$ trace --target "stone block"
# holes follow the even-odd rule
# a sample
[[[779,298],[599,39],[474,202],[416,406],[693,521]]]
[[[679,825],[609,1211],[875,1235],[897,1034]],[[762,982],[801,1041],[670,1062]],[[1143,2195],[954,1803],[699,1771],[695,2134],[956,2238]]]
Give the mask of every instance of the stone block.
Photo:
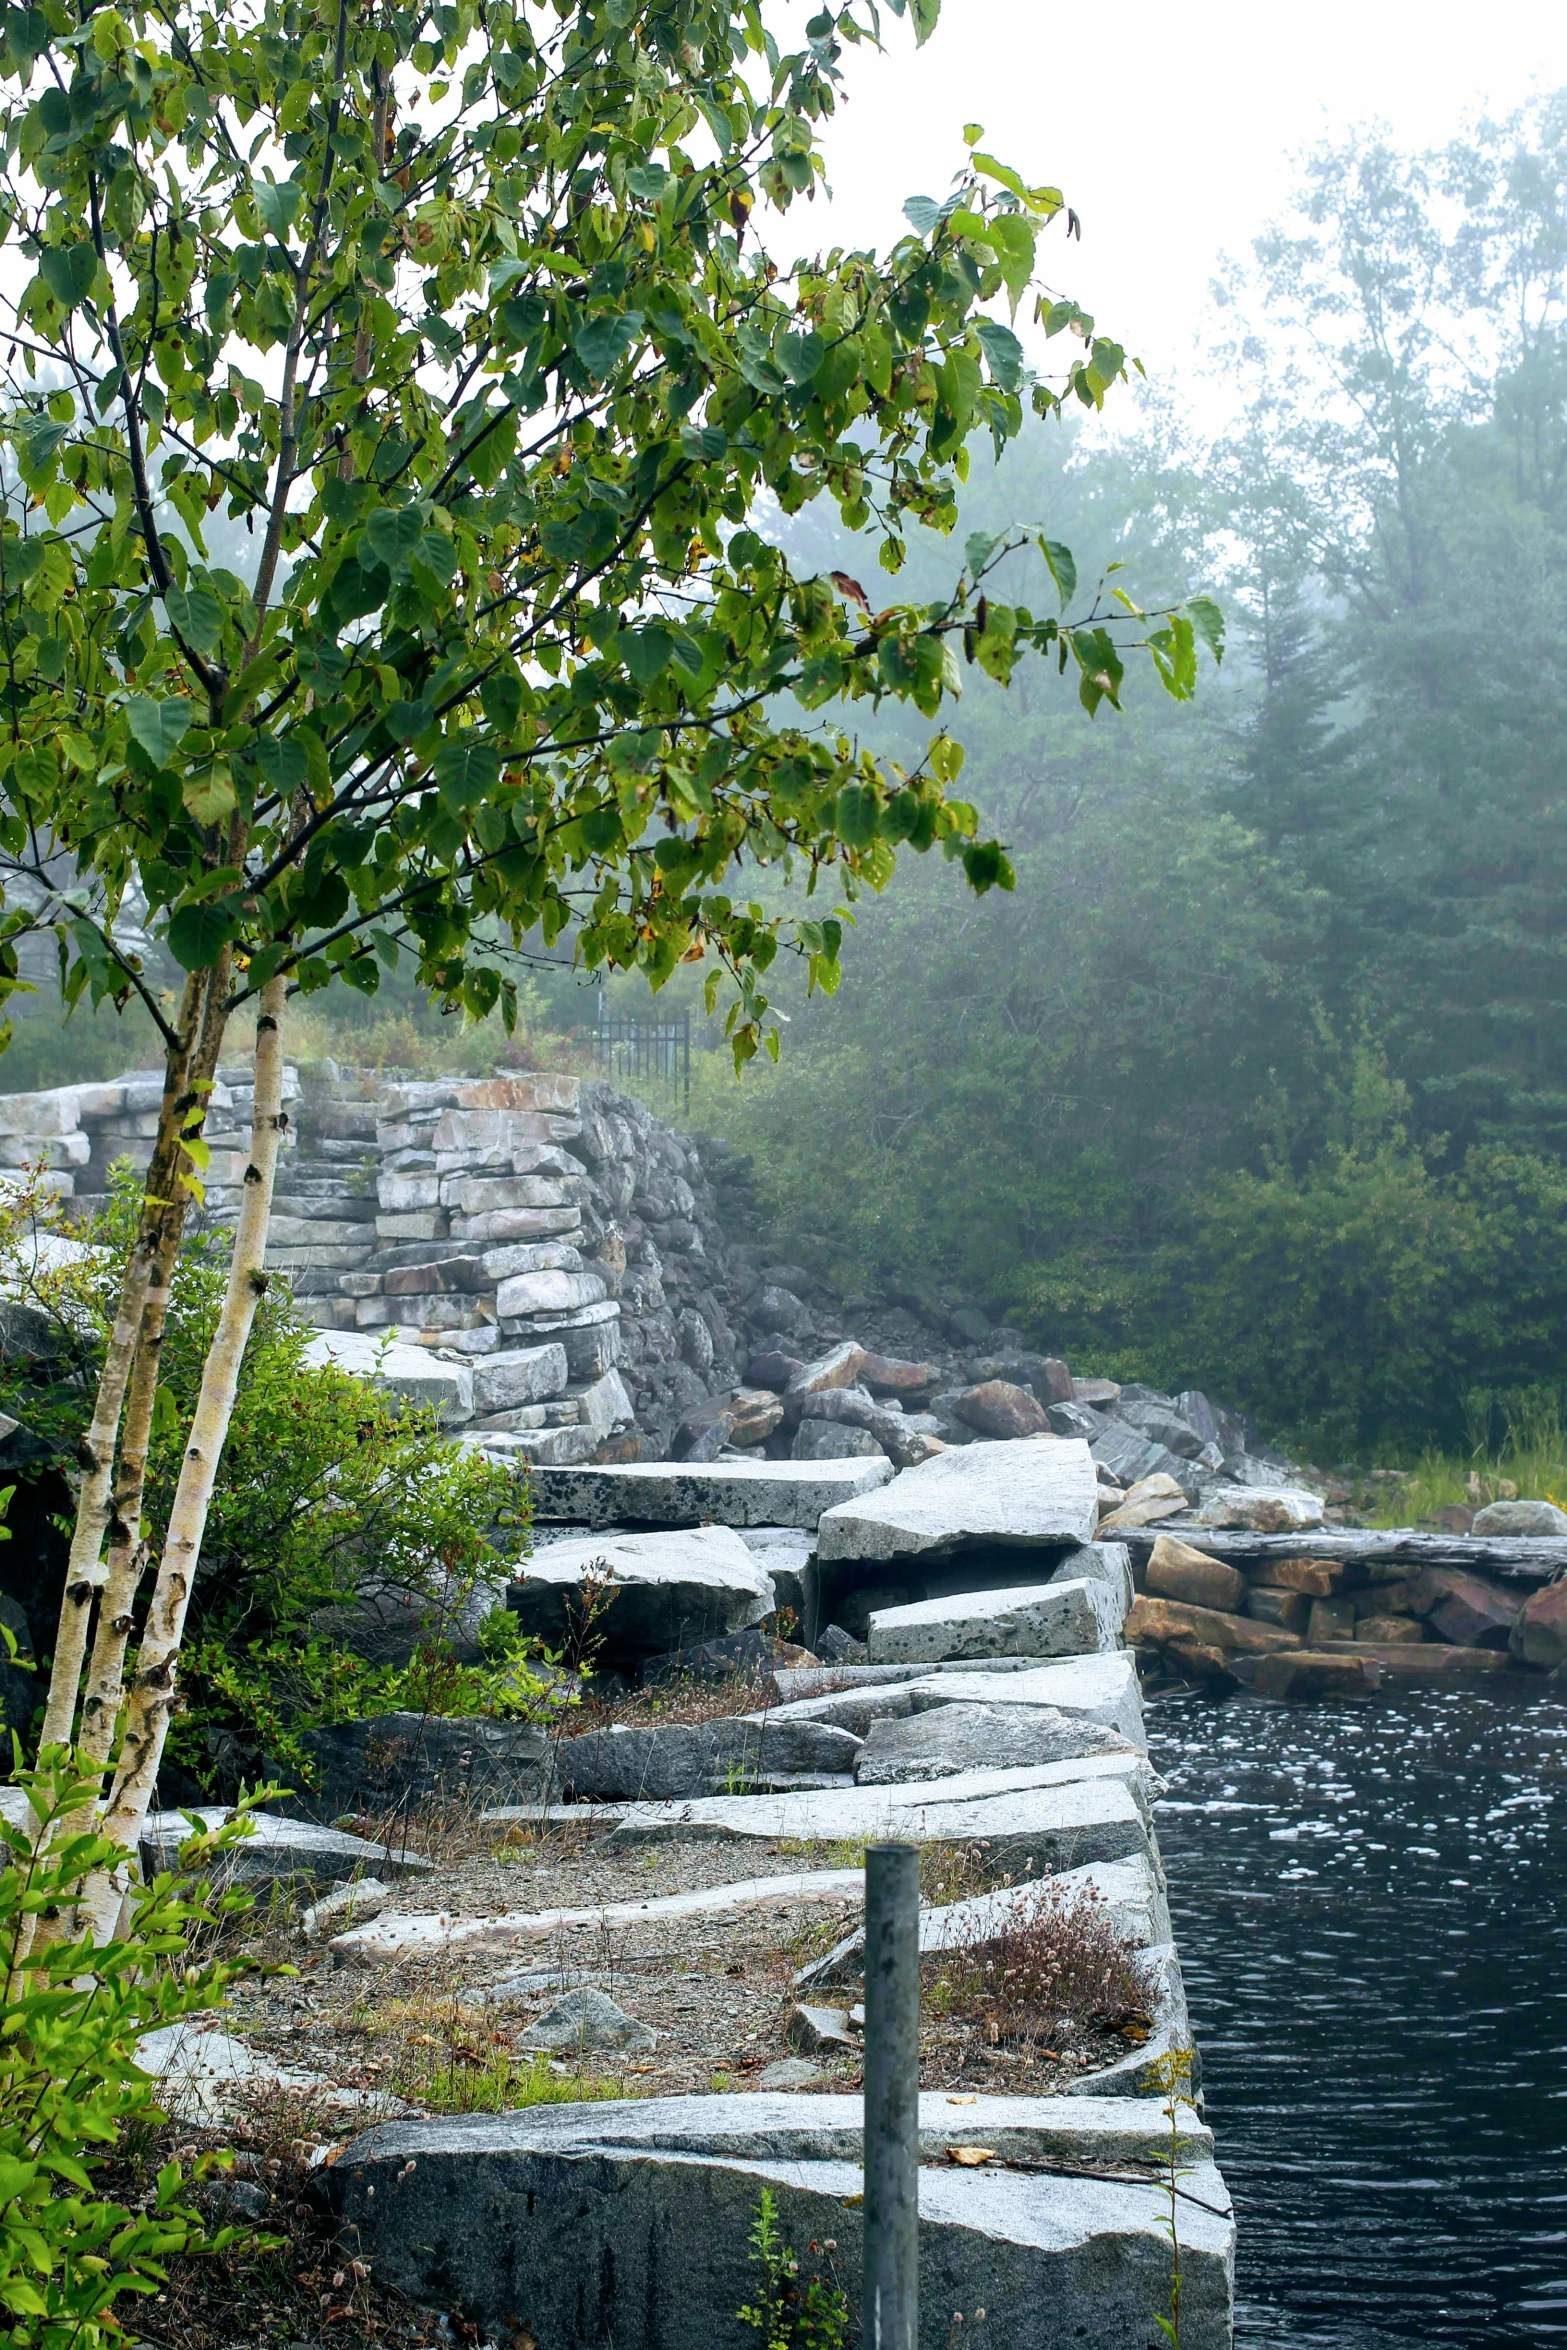
[[[941,1372],[929,1363],[865,1352],[856,1375],[858,1382],[875,1394],[887,1394],[908,1397],[933,1393],[941,1384]]]
[[[521,1563],[508,1589],[508,1602],[525,1629],[556,1646],[571,1627],[587,1582],[613,1588],[594,1624],[608,1662],[628,1664],[760,1622],[774,1610],[775,1596],[771,1578],[739,1536],[726,1526],[707,1525],[676,1532],[590,1536],[543,1544]]]
[[[1376,1658],[1299,1650],[1294,1653],[1265,1656],[1257,1661],[1251,1685],[1258,1695],[1297,1702],[1332,1697],[1366,1698],[1375,1694],[1383,1680],[1383,1666]]]
[[[468,1365],[447,1363],[417,1347],[394,1343],[386,1345],[367,1333],[334,1331],[322,1333],[308,1343],[302,1359],[309,1365],[332,1364],[414,1403],[433,1405],[445,1425],[460,1424],[473,1416],[473,1371]]]
[[[418,1211],[379,1213],[375,1220],[376,1235],[387,1241],[427,1241],[446,1238],[448,1234],[448,1220],[443,1210],[430,1209]]]
[[[1251,1581],[1259,1587],[1293,1591],[1314,1599],[1331,1597],[1353,1580],[1349,1566],[1341,1561],[1302,1557],[1269,1561],[1251,1570]]]
[[[1257,1620],[1275,1625],[1292,1632],[1304,1632],[1313,1602],[1302,1592],[1258,1585],[1251,1588],[1247,1595],[1244,1612]]]
[[[493,1243],[536,1240],[577,1232],[581,1227],[581,1212],[577,1206],[503,1209],[474,1214],[450,1212],[451,1237],[466,1243]]]
[[[862,2106],[857,2096],[777,2092],[659,2100],[641,2099],[382,2125],[354,2140],[322,2177],[339,2225],[387,2285],[414,2302],[456,2302],[486,2337],[503,2340],[519,2308],[540,2343],[613,2342],[616,2350],[706,2350],[757,2286],[747,2244],[760,2189],[774,2193],[783,2240],[802,2249],[831,2237],[841,2275],[861,2274]],[[985,2329],[998,2344],[1022,2346],[1051,2338],[1088,2350],[1124,2350],[1151,2337],[1148,2313],[1168,2303],[1170,2253],[1157,2188],[1134,2177],[1166,2125],[1156,2098],[979,2099],[960,2108],[931,2092],[920,2098],[921,2350],[946,2350],[952,2311],[986,2309]],[[1207,2130],[1187,2108],[1177,2118],[1184,2350],[1229,2350],[1235,2229]],[[993,2150],[981,2168],[954,2163],[949,2148],[961,2141]],[[592,2336],[579,2320],[585,2279],[591,2280]],[[1008,2154],[1042,2168],[1007,2169]]]
[[[1249,1589],[1245,1575],[1168,1534],[1161,1534],[1154,1540],[1146,1571],[1146,1589],[1156,1595],[1227,1612],[1241,1611]]]
[[[1546,1586],[1532,1593],[1519,1614],[1510,1637],[1511,1653],[1522,1662],[1554,1670],[1567,1662],[1567,1579]]]
[[[1423,1629],[1420,1623],[1407,1616],[1395,1615],[1356,1615],[1354,1627],[1354,1637],[1357,1643],[1394,1644],[1420,1644],[1423,1639]]]
[[[862,1786],[927,1782],[976,1769],[1020,1768],[1128,1748],[1119,1733],[1049,1707],[994,1706],[978,1702],[955,1704],[873,1721],[853,1767],[857,1784]]]
[[[860,2054],[863,2050],[863,2038],[851,2028],[849,2014],[846,2009],[808,2002],[799,2002],[790,2008],[785,2020],[785,2035],[793,2046],[806,2054],[827,2055]]]
[[[601,1444],[613,1435],[623,1433],[634,1425],[635,1415],[622,1380],[617,1370],[609,1369],[596,1378],[583,1383],[575,1392],[580,1424],[591,1430]]]
[[[979,1544],[1062,1547],[1091,1541],[1098,1520],[1097,1488],[1088,1448],[1081,1443],[1037,1436],[1004,1446],[982,1443],[943,1453],[903,1473],[875,1492],[838,1505],[824,1516],[819,1532],[820,1558],[883,1561],[909,1557],[946,1555]]]
[[[492,1287],[518,1274],[546,1271],[582,1271],[581,1251],[571,1243],[559,1240],[503,1243],[485,1248],[480,1259],[486,1283]]]
[[[1478,1576],[1457,1569],[1427,1568],[1419,1574],[1411,1602],[1414,1613],[1425,1618],[1442,1639],[1454,1645],[1482,1648],[1507,1648],[1521,1609],[1520,1595]]]
[[[883,1447],[869,1430],[850,1423],[813,1418],[801,1421],[791,1441],[791,1459],[808,1462],[866,1458],[888,1458]]]
[[[852,1774],[862,1742],[849,1732],[824,1722],[759,1720],[729,1715],[698,1724],[666,1724],[588,1732],[560,1740],[557,1751],[560,1786],[584,1801],[679,1799],[709,1795],[729,1778],[741,1783],[780,1774]]]
[[[225,1884],[254,1885],[301,1880],[317,1884],[335,1884],[358,1875],[375,1875],[384,1880],[428,1873],[433,1865],[423,1856],[314,1823],[263,1812],[253,1814],[254,1832],[224,1856],[220,1874]],[[141,1866],[146,1877],[175,1867],[180,1847],[192,1832],[183,1812],[151,1813],[144,1822],[140,1845]],[[230,1815],[222,1806],[199,1809],[195,1815],[208,1830],[218,1828]]]
[[[1329,1642],[1354,1638],[1356,1621],[1354,1603],[1348,1598],[1315,1599],[1311,1603],[1306,1633],[1307,1645],[1313,1649],[1319,1649]]]
[[[572,1470],[532,1479],[535,1520],[564,1519],[575,1524],[697,1526],[712,1520],[729,1527],[789,1526],[815,1529],[824,1512],[845,1499],[869,1492],[892,1476],[886,1461],[832,1463],[731,1462],[693,1467],[673,1462],[641,1462]]]
[[[1052,1585],[1086,1578],[1103,1580],[1113,1586],[1122,1615],[1130,1606],[1135,1595],[1130,1556],[1127,1546],[1122,1542],[1097,1540],[1066,1552],[1047,1579]]]
[[[328,1821],[347,1813],[382,1814],[427,1801],[451,1802],[473,1798],[495,1803],[520,1802],[543,1795],[549,1780],[551,1733],[538,1725],[485,1718],[440,1718],[423,1713],[394,1712],[302,1732],[302,1744],[316,1767],[317,1785],[294,1796],[295,1807]]]
[[[1209,1642],[1222,1652],[1255,1655],[1300,1648],[1301,1642],[1295,1634],[1245,1617],[1146,1595],[1139,1595],[1125,1619],[1124,1635],[1129,1645],[1161,1647],[1178,1636]]]
[[[512,1175],[500,1176],[445,1174],[438,1178],[441,1205],[472,1215],[517,1209],[558,1208],[582,1204],[587,1190],[584,1178],[549,1175]]]
[[[868,1643],[871,1662],[919,1662],[1007,1655],[1038,1657],[1086,1654],[1116,1646],[1124,1610],[1112,1586],[1100,1579],[974,1593],[874,1611],[870,1617]]]
[[[605,1285],[599,1276],[583,1271],[543,1270],[515,1275],[499,1283],[496,1296],[497,1313],[504,1319],[524,1319],[539,1313],[560,1313],[605,1300]]]
[[[471,1373],[474,1412],[478,1415],[488,1415],[563,1395],[567,1385],[568,1367],[564,1350],[558,1343],[550,1343],[535,1347],[497,1352],[476,1363]]]
[[[381,1171],[377,1181],[377,1195],[380,1207],[387,1214],[436,1209],[443,1205],[440,1178],[433,1172],[409,1172]]]
[[[424,1264],[393,1267],[377,1278],[381,1293],[389,1297],[412,1297],[443,1293],[480,1294],[495,1286],[486,1272],[482,1256],[460,1255]]]

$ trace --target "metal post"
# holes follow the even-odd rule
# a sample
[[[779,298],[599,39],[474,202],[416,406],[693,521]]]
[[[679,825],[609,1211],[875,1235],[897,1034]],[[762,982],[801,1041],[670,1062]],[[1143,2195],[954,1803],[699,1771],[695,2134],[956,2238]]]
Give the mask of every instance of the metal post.
[[[913,1845],[870,1845],[866,1855],[864,2150],[864,2350],[918,2350],[918,2100],[919,2094],[918,1851]]]

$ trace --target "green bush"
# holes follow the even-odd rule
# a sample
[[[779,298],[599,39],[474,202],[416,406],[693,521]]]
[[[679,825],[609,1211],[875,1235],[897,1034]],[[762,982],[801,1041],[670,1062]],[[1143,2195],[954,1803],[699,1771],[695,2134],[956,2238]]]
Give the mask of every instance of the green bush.
[[[553,1703],[547,1679],[526,1669],[545,1652],[498,1629],[484,1664],[461,1664],[452,1655],[452,1627],[485,1585],[498,1583],[528,1542],[528,1491],[512,1472],[443,1437],[433,1410],[410,1406],[337,1368],[305,1362],[315,1332],[275,1280],[258,1312],[206,1527],[168,1759],[210,1794],[227,1795],[261,1775],[309,1776],[300,1733],[317,1725],[401,1708],[449,1714],[549,1712]],[[0,1361],[0,1408],[45,1433],[67,1454],[88,1424],[96,1369],[134,1225],[136,1182],[118,1173],[108,1212],[87,1233],[103,1254],[25,1278],[26,1294],[54,1318],[62,1350],[51,1362]],[[227,1275],[228,1234],[209,1230],[182,1253],[160,1360],[160,1388],[148,1465],[144,1528],[155,1549],[178,1476],[183,1443]],[[422,1638],[410,1663],[373,1665],[342,1644],[334,1611],[351,1610],[370,1591],[402,1601]],[[38,1201],[0,1213],[0,1267],[20,1282],[35,1219],[48,1225],[48,1207]]]
[[[180,1870],[134,1888],[129,1932],[103,1949],[72,1939],[27,1947],[39,1920],[71,1909],[92,1872],[120,1858],[115,1848],[83,1825],[97,1788],[64,1749],[54,1749],[36,1770],[16,1772],[35,1817],[33,1831],[0,1820],[0,1952],[6,1995],[0,2031],[0,2304],[9,2319],[6,2340],[20,2350],[103,2350],[127,2339],[116,2303],[160,2290],[170,2254],[222,2253],[243,2239],[236,2228],[209,2233],[185,2192],[226,2158],[204,2156],[187,2179],[178,2163],[163,2167],[145,2207],[133,2209],[96,2193],[94,2174],[132,2134],[149,2131],[162,2118],[155,2083],[136,2062],[141,2034],[214,2006],[244,1963],[187,1964],[190,1941],[248,1906],[248,1897],[202,1889],[195,1873],[250,1829],[242,1816],[215,1834],[195,1834],[182,1850]]]

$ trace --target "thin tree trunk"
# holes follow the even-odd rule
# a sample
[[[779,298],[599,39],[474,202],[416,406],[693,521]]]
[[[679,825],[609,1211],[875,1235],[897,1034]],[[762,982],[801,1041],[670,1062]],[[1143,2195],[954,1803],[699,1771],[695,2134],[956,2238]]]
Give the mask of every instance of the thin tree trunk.
[[[208,1353],[138,1658],[129,1682],[118,1772],[101,1827],[127,1858],[116,1878],[100,1877],[90,1883],[84,1906],[94,1935],[101,1943],[112,1935],[123,1888],[119,1878],[135,1852],[161,1760],[174,1700],[177,1663],[217,1470],[231,1419],[244,1352],[267,1278],[263,1266],[282,1128],[282,1022],[287,982],[278,976],[262,987],[256,1037],[255,1098],[250,1156],[223,1307]]]
[[[178,1177],[186,1130],[198,1131],[206,1097],[191,1090],[192,1067],[207,1004],[219,1004],[227,989],[228,959],[226,951],[219,967],[187,978],[177,1026],[178,1045],[166,1052],[164,1089],[137,1233],[125,1267],[117,1310],[95,1396],[93,1418],[78,1455],[84,1472],[66,1574],[40,1746],[64,1744],[71,1740],[95,1597],[105,1583],[104,1537],[111,1521],[117,1436],[165,1228],[172,1220],[176,1248],[188,1195]]]
[[[83,1763],[101,1770],[110,1758],[123,1692],[123,1665],[133,1621],[133,1602],[147,1562],[141,1519],[162,1347],[174,1275],[190,1194],[179,1184],[169,1198],[159,1229],[137,1349],[130,1379],[120,1445],[120,1468],[109,1525],[110,1547],[82,1706],[79,1749]],[[205,1104],[220,1056],[227,1015],[225,985],[208,990],[190,1072],[190,1091]]]

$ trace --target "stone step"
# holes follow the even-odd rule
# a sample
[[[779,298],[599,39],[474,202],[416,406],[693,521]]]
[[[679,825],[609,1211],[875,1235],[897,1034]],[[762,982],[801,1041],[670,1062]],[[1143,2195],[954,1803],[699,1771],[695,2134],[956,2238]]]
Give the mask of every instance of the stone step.
[[[698,1465],[660,1461],[617,1464],[552,1472],[532,1480],[535,1520],[564,1519],[572,1524],[694,1526],[711,1521],[732,1527],[784,1526],[814,1528],[825,1511],[852,1496],[867,1493],[893,1475],[884,1458],[835,1461],[732,1462]]]
[[[870,1662],[942,1661],[1010,1654],[1037,1657],[1082,1655],[1117,1648],[1125,1612],[1124,1597],[1103,1578],[1089,1577],[1022,1588],[980,1591],[870,1612],[868,1643]]]
[[[783,2241],[801,2249],[830,2239],[837,2251],[820,2266],[857,2285],[863,2261],[863,2107],[857,2097],[778,2092],[604,2102],[378,2126],[356,2138],[322,2176],[336,2219],[384,2283],[420,2302],[438,2292],[499,2341],[520,2309],[544,2343],[578,2339],[583,2278],[593,2279],[595,2336],[622,2350],[707,2350],[757,2288],[749,2244],[760,2189],[773,2191]],[[1157,2098],[1008,2099],[925,2092],[919,2100],[919,2236],[923,2263],[940,2286],[921,2337],[929,2346],[947,2341],[951,2311],[985,2311],[982,2336],[1008,2347],[1070,2342],[1083,2350],[1120,2350],[1147,2341],[1170,2293],[1169,2182],[1152,2152],[1171,2132]],[[1208,2129],[1189,2108],[1176,2108],[1183,2350],[1231,2350],[1235,2225]],[[952,2159],[953,2146],[983,2148],[990,2158],[971,2168]]]
[[[843,1501],[825,1514],[818,1531],[821,1560],[889,1561],[941,1557],[981,1545],[1004,1544],[1056,1549],[1091,1543],[1098,1521],[1098,1485],[1088,1446],[1079,1440],[1042,1436],[1002,1442],[981,1442],[940,1453],[870,1492]]]

